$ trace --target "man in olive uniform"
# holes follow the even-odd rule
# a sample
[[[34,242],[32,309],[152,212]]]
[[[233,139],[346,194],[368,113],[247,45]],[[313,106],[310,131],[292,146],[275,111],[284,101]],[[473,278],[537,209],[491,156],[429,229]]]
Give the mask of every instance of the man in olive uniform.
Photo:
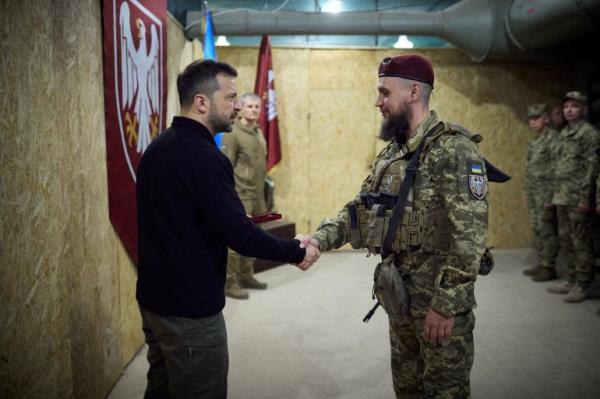
[[[335,218],[323,220],[312,238],[324,252],[350,242],[354,248],[366,248],[373,253],[380,253],[394,204],[389,204],[397,199],[410,157],[424,139],[424,145],[414,183],[411,187],[390,256],[404,279],[411,298],[409,314],[403,317],[390,317],[389,324],[392,370],[394,387],[397,398],[466,398],[470,397],[470,372],[474,357],[473,331],[475,320],[472,310],[475,306],[474,286],[481,257],[484,252],[488,219],[487,184],[485,165],[477,145],[483,139],[463,128],[440,120],[434,111],[429,111],[429,99],[434,83],[433,69],[428,59],[418,55],[406,55],[383,59],[379,67],[378,96],[376,104],[384,118],[379,137],[390,143],[379,153],[373,164],[371,173],[363,182],[358,196],[343,208]],[[358,221],[354,223],[351,209],[357,209]]]
[[[266,142],[257,122],[261,109],[260,97],[253,93],[247,93],[240,97],[241,107],[240,116],[234,124],[232,132],[223,136],[221,149],[231,162],[234,168],[235,187],[239,197],[243,204],[247,214],[252,215],[261,214],[267,212],[264,196],[264,185],[266,173]],[[243,257],[234,251],[230,249],[228,254],[227,277],[225,292],[227,296],[239,299],[246,299],[250,296],[244,288],[267,289],[267,284],[256,280],[253,268],[254,258]]]
[[[586,96],[576,90],[567,93],[563,99],[563,112],[567,125],[561,130],[557,144],[559,156],[555,171],[557,182],[556,190],[552,202],[557,208],[560,245],[567,259],[567,280],[548,288],[549,293],[566,294],[564,302],[575,303],[585,300],[588,296],[590,286],[594,278],[594,260],[591,225],[592,221],[592,203],[595,181],[598,171],[598,134],[594,127],[584,120]]]
[[[539,282],[556,279],[556,259],[559,251],[557,222],[555,209],[551,206],[554,187],[554,175],[553,166],[556,161],[556,143],[558,132],[548,126],[549,122],[546,103],[528,106],[527,113],[529,126],[538,136],[531,141],[528,147],[525,187],[526,199],[531,221],[539,263],[539,265],[523,271],[527,275],[533,276],[533,280]]]

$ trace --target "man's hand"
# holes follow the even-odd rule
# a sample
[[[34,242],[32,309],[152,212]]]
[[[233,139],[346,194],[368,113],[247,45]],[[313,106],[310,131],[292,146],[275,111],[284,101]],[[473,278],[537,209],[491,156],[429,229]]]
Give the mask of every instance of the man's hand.
[[[305,248],[310,245],[311,245],[319,249],[319,243],[316,239],[309,235],[298,235],[294,238],[300,241],[300,246],[301,248]]]
[[[446,340],[450,337],[454,322],[454,317],[446,318],[434,310],[430,308],[426,316],[424,326],[423,337],[428,341],[436,344]]]
[[[552,203],[545,203],[544,205],[544,209],[549,210],[551,210],[555,208],[555,205]]]
[[[522,199],[524,205],[527,206],[528,202],[527,196],[525,194]]]
[[[306,253],[305,257],[303,261],[296,266],[302,270],[306,270],[312,266],[316,262],[320,256],[319,245],[318,241],[310,236],[298,235],[294,238],[300,241],[300,247],[306,249]]]
[[[599,215],[600,213],[600,204],[598,204],[596,208],[596,211]]]
[[[579,212],[584,213],[588,213],[591,211],[591,207],[588,201],[580,201],[578,205],[578,208]]]

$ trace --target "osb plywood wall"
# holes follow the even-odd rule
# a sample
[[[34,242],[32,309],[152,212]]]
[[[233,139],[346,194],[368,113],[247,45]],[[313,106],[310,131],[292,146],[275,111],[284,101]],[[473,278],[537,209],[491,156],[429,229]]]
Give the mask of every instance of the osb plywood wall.
[[[348,50],[272,48],[283,159],[273,174],[276,185],[276,207],[289,219],[295,221],[299,232],[313,232],[322,218],[335,215],[340,208],[356,194],[377,152],[383,145],[376,137],[381,120],[375,106],[377,77],[376,72],[379,61],[386,56],[401,54],[395,50]],[[483,64],[475,64],[458,49],[415,51],[431,58],[435,68],[436,80],[431,106],[444,119],[459,123],[485,136],[480,149],[490,161],[514,177],[508,184],[492,186],[489,243],[497,247],[522,247],[530,245],[531,237],[522,196],[525,160],[527,144],[532,137],[525,123],[525,109],[528,104],[536,102],[556,102],[574,82],[574,67],[562,64],[489,61]],[[238,87],[240,93],[253,90],[258,50],[254,48],[219,47],[217,51],[220,60],[230,63],[239,70]]]
[[[0,248],[0,398],[103,398],[142,343],[141,323],[135,299],[135,269],[109,222],[108,215],[102,64],[101,2],[92,0],[59,2],[47,0],[32,5],[23,2],[1,2],[0,11],[1,30],[0,85],[0,232],[2,239]],[[168,21],[169,47],[183,49],[184,40],[180,28]],[[179,63],[169,59],[169,71],[179,71]]]

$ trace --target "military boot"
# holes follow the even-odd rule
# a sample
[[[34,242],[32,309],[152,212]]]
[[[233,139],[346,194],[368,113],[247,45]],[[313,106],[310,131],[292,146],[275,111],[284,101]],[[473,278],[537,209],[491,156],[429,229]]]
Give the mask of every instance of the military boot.
[[[523,270],[523,274],[524,274],[527,276],[532,276],[536,274],[542,270],[543,268],[542,266],[539,265]]]
[[[566,296],[565,295],[564,301],[568,303],[578,303],[583,301],[588,298],[589,288],[585,288],[575,284]]]
[[[268,284],[257,280],[253,277],[245,277],[247,278],[242,278],[240,279],[240,283],[241,287],[246,288],[255,289],[259,289],[263,290],[267,288]]]
[[[547,267],[543,267],[542,269],[535,274],[532,278],[533,281],[538,282],[543,282],[557,279],[557,275],[555,269],[553,268]]]
[[[547,288],[547,292],[556,294],[560,294],[563,295],[568,294],[575,284],[574,283],[567,280],[564,281],[556,284]]]
[[[229,281],[226,285],[225,290],[225,295],[232,298],[244,300],[249,298],[249,293],[243,289],[242,288],[239,284],[235,283],[229,283]]]

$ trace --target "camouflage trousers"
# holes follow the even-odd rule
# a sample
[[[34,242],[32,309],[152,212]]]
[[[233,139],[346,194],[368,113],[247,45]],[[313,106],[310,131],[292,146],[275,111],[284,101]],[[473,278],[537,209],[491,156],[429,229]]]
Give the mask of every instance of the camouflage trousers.
[[[227,285],[229,286],[238,284],[240,280],[253,278],[254,272],[253,264],[254,265],[255,258],[244,257],[229,248],[228,250],[227,273]],[[254,215],[261,214],[267,212],[264,200],[261,198],[257,200],[249,199],[241,199],[245,210],[247,214]]]
[[[582,287],[586,288],[590,285],[594,278],[594,260],[592,236],[592,213],[580,213],[575,206],[557,206],[557,214],[558,218],[560,246],[568,262],[566,268],[569,281],[575,282]]]
[[[402,320],[390,320],[391,365],[394,388],[397,399],[428,398],[461,399],[470,397],[470,373],[474,358],[474,346],[472,328],[474,317],[470,312],[471,328],[453,329],[452,336],[442,344],[433,344],[423,339],[423,319],[416,319],[412,317]]]
[[[534,234],[535,246],[540,266],[551,268],[555,268],[559,249],[558,228],[558,221],[555,209],[548,210],[544,209],[544,200],[539,197],[528,195],[528,207],[532,228]]]
[[[556,216],[556,209],[544,209],[545,200],[541,198],[531,195],[527,195],[527,202],[535,243],[535,248],[537,253],[540,266],[554,269],[556,266],[556,259],[558,256],[558,220]]]

